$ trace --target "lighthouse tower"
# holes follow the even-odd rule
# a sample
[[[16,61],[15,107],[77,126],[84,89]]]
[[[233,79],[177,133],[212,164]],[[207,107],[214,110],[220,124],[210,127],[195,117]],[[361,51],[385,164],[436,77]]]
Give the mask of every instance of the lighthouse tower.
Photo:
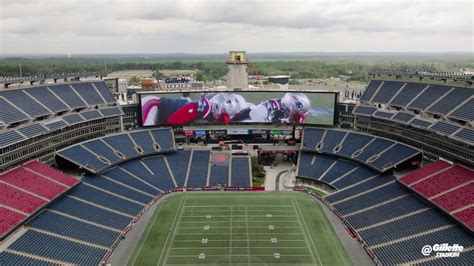
[[[248,89],[248,78],[247,69],[248,61],[246,57],[246,51],[229,51],[229,58],[225,61],[228,66],[227,83],[227,88],[238,89]]]

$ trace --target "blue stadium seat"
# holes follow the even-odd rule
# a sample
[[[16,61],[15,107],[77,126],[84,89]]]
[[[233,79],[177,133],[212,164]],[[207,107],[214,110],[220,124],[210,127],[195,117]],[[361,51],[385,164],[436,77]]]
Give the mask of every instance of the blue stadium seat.
[[[15,130],[13,129],[9,129],[9,130],[1,132],[0,135],[0,148],[9,146],[22,141],[27,139],[24,137]]]
[[[66,123],[61,119],[61,120],[56,121],[49,123],[45,123],[44,126],[46,126],[50,131],[54,131],[62,129],[67,127],[69,125]]]
[[[364,230],[358,232],[360,235],[368,245],[376,245],[396,240],[400,238],[409,236],[420,232],[432,230],[442,226],[446,226],[452,223],[440,213],[432,208],[412,215],[390,222]]]
[[[369,164],[373,166],[383,171],[399,163],[416,155],[419,151],[406,145],[399,143],[384,152],[380,154],[379,158]]]
[[[46,127],[39,123],[34,123],[17,129],[18,131],[19,132],[29,138],[31,138],[49,133],[49,131]]]
[[[240,156],[233,156],[232,159],[231,179],[232,177],[231,184],[234,187],[250,187],[250,173],[249,171],[250,167],[249,158],[245,156],[246,157]]]
[[[353,114],[366,116],[370,116],[376,112],[377,108],[373,107],[365,106],[357,105],[353,111]]]
[[[471,265],[474,260],[474,250],[469,250],[471,251],[463,251],[460,255],[459,257],[443,257],[433,260],[426,261],[414,264],[417,266],[435,266],[456,265]]]
[[[36,228],[71,238],[106,247],[111,246],[121,234],[119,232],[110,230],[74,219],[46,210],[26,224],[30,227]]]
[[[117,162],[123,159],[118,156],[113,150],[102,141],[102,139],[98,138],[99,139],[95,139],[81,143],[81,145],[87,148],[97,154],[104,157],[112,163]]]
[[[228,180],[229,176],[229,165],[221,165],[211,164],[209,186],[225,185],[229,184]]]
[[[355,197],[337,204],[333,205],[340,213],[345,214],[351,213],[359,210],[367,208],[371,206],[391,199],[397,197],[404,195],[408,193],[400,184],[394,182],[382,187],[381,187],[369,192]]]
[[[385,265],[405,264],[409,262],[426,258],[421,252],[422,247],[426,245],[430,245],[447,243],[452,244],[456,243],[465,247],[470,247],[474,245],[474,240],[472,236],[457,226],[455,226],[450,228],[413,238],[377,248],[372,249],[372,250],[382,264]],[[442,258],[442,265],[449,265],[445,263],[451,258]],[[458,264],[461,265],[472,265],[472,260],[470,261],[464,261],[468,264]]]
[[[112,117],[119,116],[123,115],[123,113],[120,108],[116,107],[111,107],[113,108],[107,108],[99,109],[99,110],[105,118],[106,117]]]
[[[175,152],[166,154],[165,156],[168,162],[171,169],[178,185],[178,187],[183,187],[186,177],[191,152],[189,151],[177,151]]]
[[[80,123],[85,121],[83,117],[80,115],[76,113],[74,114],[67,115],[62,117],[64,121],[65,121],[70,125],[72,125]]]
[[[87,107],[89,105],[83,101],[76,93],[76,92],[71,89],[69,85],[62,84],[60,85],[56,85],[48,87],[57,95],[57,96],[61,98],[61,100],[67,104],[70,108],[74,109]]]
[[[3,97],[26,113],[32,117],[40,117],[53,114],[51,112],[38,103],[21,89],[16,89],[13,90],[0,91],[0,96]]]
[[[0,122],[3,122],[8,125],[10,124],[22,122],[24,121],[28,121],[30,118],[26,115],[13,106],[0,96]]]
[[[325,130],[326,129],[314,128],[304,128],[302,148],[304,149],[313,150],[315,149],[318,142],[320,142],[324,134]]]
[[[455,88],[445,96],[439,101],[433,105],[425,111],[432,113],[441,114],[441,115],[446,114],[453,110],[459,105],[467,99],[474,95],[474,90],[471,88]]]
[[[474,98],[472,98],[460,106],[449,115],[449,117],[456,119],[458,119],[464,121],[473,121],[474,119]]]
[[[62,261],[73,264],[84,265],[98,265],[105,254],[106,254],[107,250],[94,247],[45,234],[35,231],[29,230],[15,241],[9,248],[9,249],[23,252],[38,256],[49,258]]]
[[[394,116],[393,115],[392,120],[406,125],[415,117],[415,115],[403,112],[399,112]]]
[[[69,160],[92,170],[97,171],[107,166],[107,163],[102,161],[95,155],[91,153],[79,144],[71,146],[57,152],[57,154]]]
[[[135,145],[130,138],[128,134],[120,133],[118,134],[112,135],[104,137],[103,140],[109,144],[110,146],[119,151],[128,158],[133,157],[139,155],[138,151],[135,149]]]
[[[99,112],[95,110],[90,110],[92,111],[87,111],[81,112],[81,114],[87,121],[96,120],[102,118],[102,114]]]
[[[370,100],[376,92],[379,87],[382,83],[382,81],[378,80],[372,80],[369,84],[364,93],[359,100],[367,102],[370,101]]]
[[[102,175],[110,178],[121,183],[125,184],[152,195],[158,195],[160,192],[153,187],[145,183],[133,176],[126,172],[121,167],[125,167],[124,165],[129,165],[127,166],[139,164],[139,161],[131,161],[120,165],[120,167],[116,167],[110,169],[103,173]],[[127,167],[132,174],[140,174],[131,169],[134,169],[138,167]],[[144,173],[149,175],[149,173]]]
[[[162,150],[169,150],[173,148],[173,139],[171,130],[168,128],[164,128],[166,129],[152,129],[150,132],[152,135],[156,143],[157,142],[158,143]]]
[[[318,180],[322,175],[337,159],[337,157],[320,154],[305,152],[301,151],[300,154],[298,169],[298,176]]]
[[[423,120],[416,118],[410,122],[410,124],[411,126],[422,129],[426,129],[428,127],[432,124],[432,122]]]
[[[105,178],[97,175],[91,176],[85,176],[82,180],[83,182],[94,186],[104,190],[124,197],[132,200],[140,202],[144,204],[148,204],[152,199],[152,197],[143,193],[134,190]]]
[[[377,174],[377,173],[369,168],[363,166],[359,166],[352,172],[348,173],[340,179],[330,184],[338,189],[342,189],[349,186],[362,181],[368,178],[372,177]]]
[[[394,81],[384,81],[383,85],[382,85],[371,101],[377,103],[388,103],[392,98],[401,88],[405,83],[404,82]]]
[[[153,186],[162,190],[167,190],[167,188],[171,189],[173,186],[171,179],[166,176],[165,177],[159,176],[160,172],[155,175],[149,172],[146,167],[150,169],[149,165],[145,164],[143,160],[133,160],[122,164],[119,166],[122,168],[133,174],[141,180]],[[159,171],[165,173],[165,172],[160,169]],[[158,171],[156,168],[155,171]]]
[[[0,253],[0,260],[2,263],[2,265],[25,265],[46,266],[60,266],[60,264],[52,263],[30,257],[20,255],[8,252],[9,251],[5,251]]]
[[[350,132],[343,143],[341,149],[336,153],[350,158],[358,149],[360,149],[375,137],[372,136],[361,134]]]
[[[105,103],[100,96],[91,83],[72,83],[71,85],[75,90],[90,106],[103,104]]]
[[[384,174],[358,184],[352,187],[341,190],[330,195],[324,197],[326,201],[330,202],[330,203],[334,202],[339,201],[345,198],[350,197],[365,191],[387,183],[395,180],[394,176],[388,174]]]
[[[129,133],[133,140],[142,148],[145,153],[150,153],[158,151],[156,150],[149,130],[143,130],[141,131],[133,131]]]
[[[431,126],[428,130],[433,131],[440,135],[450,135],[460,129],[460,126],[453,124],[443,122],[439,121]]]
[[[71,109],[67,106],[46,87],[40,87],[36,88],[28,88],[23,90],[32,96],[37,100],[47,107],[49,109],[56,113],[70,110]]]
[[[431,85],[422,93],[407,107],[411,109],[423,110],[429,106],[437,100],[450,89],[450,87],[439,85]]]
[[[108,85],[104,82],[93,82],[98,91],[107,103],[116,103],[116,101],[112,93],[107,86]]]
[[[349,161],[341,159],[338,159],[331,169],[321,178],[321,181],[323,181],[329,184],[345,174],[349,173],[349,172],[358,167],[358,165]],[[339,189],[342,187],[338,187]],[[303,167],[305,166],[300,166]]]
[[[465,141],[469,143],[474,143],[474,129],[464,128],[462,129],[453,136],[456,138]]]
[[[101,208],[95,206],[78,200],[70,197],[65,196],[61,198],[56,201],[50,206],[47,208],[60,212],[99,224],[120,230],[123,230],[132,220],[132,218]]]
[[[69,195],[91,202],[95,204],[101,205],[110,209],[130,215],[134,216],[138,214],[144,207],[143,205],[131,202],[104,192],[93,188],[83,184],[79,184],[71,191]]]
[[[373,114],[373,117],[385,120],[390,120],[391,117],[394,116],[394,113],[390,112],[382,111],[379,110],[377,111]]]
[[[207,150],[193,150],[192,162],[190,168],[187,186],[190,187],[205,187],[207,179],[209,163],[210,156],[210,152]]]
[[[406,196],[385,204],[367,210],[350,216],[345,216],[345,218],[353,228],[357,229],[369,226],[410,213],[416,211],[420,210],[428,207],[424,203],[413,196],[407,194]]]
[[[394,142],[386,139],[379,138],[375,138],[372,142],[363,149],[362,153],[360,153],[357,157],[356,155],[356,159],[361,161],[364,162],[366,161],[371,157],[375,155],[380,153],[389,147],[394,144]]]
[[[347,132],[345,131],[332,130],[328,130],[323,140],[322,139],[323,145],[321,151],[324,152],[329,153],[333,153],[335,148],[343,139],[346,136]]]
[[[419,83],[407,83],[407,85],[401,89],[399,93],[390,103],[390,105],[401,107],[404,107],[420,93],[424,88],[428,86],[427,84]]]
[[[172,177],[164,160],[164,156],[154,156],[150,157],[147,157],[142,159],[142,160],[154,174],[154,178],[156,181],[157,186],[163,190],[174,190],[175,186]]]

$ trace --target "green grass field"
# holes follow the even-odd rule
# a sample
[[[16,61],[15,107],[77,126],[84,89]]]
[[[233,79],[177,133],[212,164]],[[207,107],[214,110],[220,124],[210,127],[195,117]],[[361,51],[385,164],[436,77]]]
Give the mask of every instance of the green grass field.
[[[320,206],[311,198],[305,194],[287,192],[269,193],[243,192],[218,192],[214,193],[180,193],[162,200],[155,212],[128,263],[130,265],[196,265],[200,264],[227,265],[266,265],[270,264],[289,265],[350,265],[350,260]]]

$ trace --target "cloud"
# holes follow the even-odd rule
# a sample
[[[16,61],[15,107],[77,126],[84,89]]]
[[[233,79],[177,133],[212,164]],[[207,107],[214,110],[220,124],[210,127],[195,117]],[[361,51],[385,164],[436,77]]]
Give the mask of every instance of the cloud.
[[[227,1],[211,0],[163,0],[159,1],[143,0],[138,1],[126,0],[13,1],[0,0],[0,53],[56,52],[60,53],[151,52],[157,53],[172,52],[223,52],[233,49],[244,49],[255,52],[278,51],[473,51],[473,4],[468,1],[417,1],[397,0],[379,1],[371,0],[355,1],[335,0],[330,1],[314,0],[231,0]]]

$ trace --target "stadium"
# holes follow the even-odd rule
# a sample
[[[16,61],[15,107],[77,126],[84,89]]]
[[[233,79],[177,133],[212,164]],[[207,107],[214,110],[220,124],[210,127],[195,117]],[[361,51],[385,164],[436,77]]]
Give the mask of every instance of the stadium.
[[[2,265],[250,265],[472,265],[474,258],[474,76],[457,73],[374,69],[370,73],[371,80],[359,97],[348,97],[348,91],[314,87],[301,89],[288,86],[288,77],[277,76],[273,85],[266,88],[248,86],[246,53],[234,51],[229,53],[227,87],[202,89],[166,88],[136,93],[137,104],[122,105],[105,73],[75,73],[28,77],[5,77],[0,80],[4,88],[0,90],[0,260]]]

